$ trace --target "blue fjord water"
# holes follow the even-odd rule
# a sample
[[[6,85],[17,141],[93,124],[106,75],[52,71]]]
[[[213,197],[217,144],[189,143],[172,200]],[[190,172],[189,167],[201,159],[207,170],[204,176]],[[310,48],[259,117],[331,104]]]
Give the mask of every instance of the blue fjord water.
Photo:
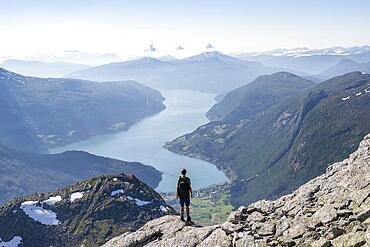
[[[128,131],[96,136],[91,138],[62,147],[60,147],[50,150],[51,153],[57,153],[69,150],[81,150],[98,155],[110,157],[127,161],[137,161],[145,164],[150,165],[163,172],[162,180],[156,190],[159,192],[171,192],[175,191],[176,182],[181,168],[186,168],[192,181],[194,189],[205,187],[210,185],[225,182],[227,178],[224,173],[220,171],[211,163],[188,157],[170,152],[162,147],[166,141],[172,140],[186,133],[190,132],[199,126],[208,122],[205,116],[206,111],[215,103],[214,99],[215,95],[207,93],[185,90],[165,90],[161,93],[166,99],[164,103],[167,108],[158,114],[143,120],[131,127]]]

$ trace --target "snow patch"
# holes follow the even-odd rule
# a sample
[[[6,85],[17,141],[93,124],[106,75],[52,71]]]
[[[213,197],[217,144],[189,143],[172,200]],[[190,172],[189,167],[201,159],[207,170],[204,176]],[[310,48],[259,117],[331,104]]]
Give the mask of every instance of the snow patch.
[[[111,196],[113,197],[120,194],[124,194],[124,190],[122,189],[117,189],[119,190],[115,190],[111,192]]]
[[[113,181],[116,182],[119,180],[117,178],[113,178]]]
[[[342,101],[345,101],[349,99],[351,97],[350,96],[342,98]]]
[[[18,247],[22,240],[22,237],[18,236],[14,236],[12,239],[6,242],[4,241],[2,241],[1,237],[0,240],[0,247]]]
[[[46,203],[47,205],[52,206],[56,203],[61,201],[62,199],[62,197],[58,195],[59,196],[52,197],[48,197],[50,198],[46,200],[41,203]]]
[[[75,200],[80,199],[83,197],[83,192],[75,192],[71,194],[70,199],[70,201],[72,204]]]
[[[130,197],[132,196],[127,196],[128,199],[132,201],[136,201],[134,202],[139,206],[143,206],[148,204],[152,202],[147,201],[139,200],[141,199]]]
[[[22,209],[26,215],[42,224],[47,225],[57,225],[61,223],[58,219],[57,221],[57,215],[53,211],[44,209],[43,207],[44,203],[42,201],[41,203],[41,207],[36,205],[40,203],[37,201],[26,201],[21,204],[20,209]]]
[[[115,131],[119,131],[122,130],[126,127],[126,123],[124,122],[118,122],[114,124],[108,129]]]
[[[363,93],[361,92],[357,93],[356,92],[356,96],[359,96]]]
[[[71,130],[69,133],[69,136],[71,136],[75,133],[76,133],[77,130],[73,129],[75,130]]]
[[[168,212],[169,209],[166,207],[162,205],[160,205],[160,210],[163,212]]]
[[[369,89],[365,89],[365,93],[369,93],[370,91],[370,89],[368,90]]]

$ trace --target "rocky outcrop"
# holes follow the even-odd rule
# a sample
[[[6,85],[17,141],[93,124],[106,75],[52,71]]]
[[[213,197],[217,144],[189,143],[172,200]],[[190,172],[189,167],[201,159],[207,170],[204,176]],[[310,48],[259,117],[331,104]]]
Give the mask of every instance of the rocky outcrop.
[[[68,186],[52,193],[39,193],[23,198],[18,198],[0,206],[0,246],[9,246],[10,242],[20,240],[23,246],[31,247],[50,246],[82,246],[91,247],[103,244],[110,239],[125,233],[137,230],[149,221],[162,216],[176,213],[173,209],[165,203],[158,193],[132,175],[119,174],[107,176],[101,176]]]
[[[151,221],[137,231],[114,238],[103,246],[110,247],[157,246],[287,246],[306,246],[319,247],[332,246],[336,247],[365,246],[370,245],[370,135],[367,135],[359,146],[358,150],[353,153],[346,159],[341,162],[335,163],[328,167],[326,173],[312,180],[299,188],[294,192],[273,201],[262,200],[245,207],[241,207],[230,215],[228,221],[221,225],[203,227],[199,226],[187,226],[179,220],[178,216],[167,216]]]

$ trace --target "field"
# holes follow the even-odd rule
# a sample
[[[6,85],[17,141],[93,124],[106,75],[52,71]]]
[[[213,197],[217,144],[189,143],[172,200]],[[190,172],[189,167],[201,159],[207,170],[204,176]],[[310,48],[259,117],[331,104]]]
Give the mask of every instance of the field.
[[[210,225],[219,224],[225,222],[232,210],[233,212],[233,207],[230,203],[230,193],[228,185],[218,185],[214,186],[194,192],[194,196],[191,200],[191,213],[192,221],[198,224],[205,225]],[[176,199],[174,194],[166,194],[162,195],[168,204],[172,206],[176,211],[180,212],[179,202]]]

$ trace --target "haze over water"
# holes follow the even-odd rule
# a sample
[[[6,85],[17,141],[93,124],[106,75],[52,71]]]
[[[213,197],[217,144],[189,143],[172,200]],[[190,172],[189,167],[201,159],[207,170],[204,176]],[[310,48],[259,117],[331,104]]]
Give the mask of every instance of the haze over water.
[[[97,136],[89,139],[71,144],[63,147],[52,149],[50,153],[57,153],[69,150],[80,150],[99,155],[110,157],[127,161],[137,161],[147,165],[151,165],[157,169],[163,172],[162,180],[156,190],[160,192],[175,192],[176,182],[182,168],[186,168],[192,180],[194,190],[195,189],[224,182],[227,178],[224,173],[220,171],[211,163],[191,158],[173,153],[167,150],[162,147],[166,141],[170,141],[184,134],[192,131],[196,128],[208,122],[205,114],[210,107],[215,103],[213,94],[184,90],[166,90],[161,92],[166,99],[164,103],[167,108],[163,111],[156,115],[145,119],[133,126],[127,132],[122,132]]]

